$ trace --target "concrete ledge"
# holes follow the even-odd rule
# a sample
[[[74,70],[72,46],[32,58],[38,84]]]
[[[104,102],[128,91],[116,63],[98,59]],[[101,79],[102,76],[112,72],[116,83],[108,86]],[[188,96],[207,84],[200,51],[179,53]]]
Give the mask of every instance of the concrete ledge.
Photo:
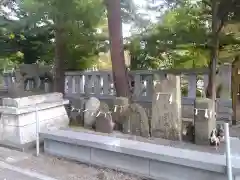
[[[55,93],[50,93],[37,95],[33,95],[25,97],[15,98],[4,98],[3,101],[3,106],[14,107],[19,108],[27,106],[31,106],[35,104],[49,103],[53,102],[62,101],[63,97],[63,94],[61,93],[53,92]]]
[[[1,114],[3,112],[6,114],[18,115],[23,114],[34,112],[36,111],[36,107],[33,105],[31,106],[27,106],[19,108],[15,107],[5,106],[0,106],[0,110]],[[69,104],[69,100],[62,100],[62,101],[47,103],[37,104],[37,107],[38,111],[41,110],[49,109],[52,108],[65,105],[68,104]]]
[[[46,153],[75,160],[86,163],[97,165],[128,172],[155,179],[159,179],[163,178],[169,180],[193,180],[203,180],[201,179],[221,180],[226,179],[226,175],[225,171],[226,167],[225,159],[224,155],[214,154],[183,149],[141,142],[111,137],[78,132],[74,132],[69,130],[57,130],[55,131],[43,132],[40,137],[44,139],[44,149]],[[235,174],[239,172],[239,163],[234,163],[234,172]]]

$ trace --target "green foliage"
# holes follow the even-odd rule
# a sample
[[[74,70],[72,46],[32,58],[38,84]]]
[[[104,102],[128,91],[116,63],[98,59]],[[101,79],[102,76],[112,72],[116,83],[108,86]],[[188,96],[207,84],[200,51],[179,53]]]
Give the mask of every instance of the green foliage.
[[[140,35],[132,39],[130,45],[129,49],[133,58],[132,60],[133,64],[141,64],[143,58],[146,61],[144,67],[153,68],[153,69],[160,68],[180,68],[184,67],[186,68],[207,66],[207,61],[206,52],[201,48],[205,43],[207,39],[207,30],[204,22],[200,18],[200,9],[195,5],[189,5],[166,11],[161,20],[158,24],[156,24],[149,28],[147,32]]]
[[[65,42],[67,43],[65,68],[74,70],[79,69],[85,69],[91,67],[92,65],[97,59],[98,52],[104,50],[106,44],[105,41],[107,38],[106,29],[101,33],[97,32],[106,24],[105,8],[101,0],[86,1],[72,0],[68,1],[62,0],[24,0],[19,2],[18,7],[16,10],[16,15],[18,20],[9,20],[5,15],[0,21],[1,28],[0,35],[4,37],[2,41],[2,37],[0,42],[1,50],[1,56],[6,59],[16,55],[16,52],[20,52],[24,55],[19,58],[13,58],[16,63],[34,63],[37,61],[43,61],[47,63],[52,63],[54,58],[55,39],[54,32],[57,28],[63,28],[66,36]],[[62,23],[56,23],[57,21]]]
[[[146,31],[138,35],[133,37],[129,40],[130,42],[127,47],[131,53],[132,67],[134,69],[151,68],[149,69],[170,68],[186,68],[207,67],[210,60],[210,53],[212,46],[212,34],[210,25],[212,20],[208,11],[203,1],[193,1],[189,0],[179,1],[172,0],[167,2],[168,8],[160,12],[161,8],[166,4],[156,0],[155,3],[149,2],[149,6],[156,11],[159,11],[159,14],[163,14],[159,20],[159,22],[148,27]],[[221,31],[219,36],[220,40],[220,59],[219,63],[224,62],[228,58],[233,58],[239,50],[240,44],[239,37],[240,34],[226,28],[225,31]],[[234,13],[235,18],[231,17],[224,21],[224,27],[227,27],[230,20],[237,19],[237,13]],[[228,15],[233,11],[231,6],[226,6]],[[224,4],[220,3],[220,10]],[[239,26],[236,22],[233,26]]]
[[[16,64],[23,63],[35,63],[36,61],[51,64],[53,61],[55,54],[55,38],[54,33],[56,29],[60,29],[64,30],[65,37],[64,41],[67,45],[65,51],[65,68],[71,70],[82,70],[90,67],[98,61],[98,57],[99,52],[105,52],[109,50],[108,37],[108,30],[106,12],[105,6],[103,0],[82,1],[80,0],[24,0],[20,1],[12,1],[3,5],[11,9],[10,14],[2,9],[3,6],[0,7],[0,58],[10,61]],[[132,0],[121,0],[121,8],[123,21],[129,23],[135,20],[140,23],[141,17],[137,15],[137,8]],[[14,14],[16,20],[11,19],[11,14]]]

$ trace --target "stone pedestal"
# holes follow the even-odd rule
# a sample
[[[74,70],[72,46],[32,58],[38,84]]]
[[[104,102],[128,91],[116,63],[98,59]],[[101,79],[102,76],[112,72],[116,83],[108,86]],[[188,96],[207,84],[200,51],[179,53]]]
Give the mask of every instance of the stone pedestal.
[[[2,114],[0,124],[0,144],[5,146],[9,146],[15,148],[23,150],[35,144],[36,136],[36,107],[38,112],[39,128],[41,129],[39,130],[54,129],[62,127],[67,127],[69,123],[69,119],[66,111],[64,105],[68,104],[68,100],[64,100],[61,93],[49,93],[49,94],[29,96],[30,97],[16,98],[3,98],[3,106],[0,106],[0,111]]]
[[[195,106],[196,107],[195,120],[194,124],[195,126],[195,143],[201,145],[205,145],[209,144],[210,135],[212,131],[216,126],[216,122],[211,121],[211,116],[212,100],[210,99],[196,99]]]

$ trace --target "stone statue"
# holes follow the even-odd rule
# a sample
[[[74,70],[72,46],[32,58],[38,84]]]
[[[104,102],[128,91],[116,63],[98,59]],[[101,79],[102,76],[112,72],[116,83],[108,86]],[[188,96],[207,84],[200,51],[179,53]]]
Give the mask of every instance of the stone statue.
[[[37,64],[23,64],[18,67],[15,71],[15,80],[13,84],[8,88],[8,92],[11,97],[20,97],[32,95],[45,93],[45,88],[41,88],[42,84],[46,82],[47,79],[49,85],[50,85],[49,91],[51,92],[52,91],[53,77],[51,72],[51,68],[47,66],[40,66]],[[31,87],[27,88],[28,82],[28,81],[32,81],[33,83],[33,87]]]

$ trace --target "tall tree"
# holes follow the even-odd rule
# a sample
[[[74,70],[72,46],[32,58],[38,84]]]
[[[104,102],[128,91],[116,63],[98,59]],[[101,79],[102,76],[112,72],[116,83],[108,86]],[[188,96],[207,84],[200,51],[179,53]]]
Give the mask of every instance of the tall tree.
[[[112,63],[112,67],[113,77],[115,85],[117,96],[125,97],[129,97],[130,96],[130,92],[128,78],[127,69],[125,65],[124,56],[123,40],[122,31],[121,7],[121,3],[120,0],[105,0],[106,8],[107,6],[108,20],[109,33],[110,45],[111,57]]]
[[[212,24],[211,29],[212,34],[211,41],[211,57],[209,65],[210,74],[209,75],[209,82],[207,90],[207,93],[208,97],[211,97],[213,101],[212,110],[213,111],[211,119],[216,122],[215,110],[216,106],[216,73],[217,65],[219,54],[220,43],[219,42],[220,34],[224,26],[228,23],[233,20],[240,20],[240,13],[239,15],[240,7],[240,2],[237,0],[233,0],[229,1],[225,0],[202,0],[202,2],[205,6],[206,7],[206,11],[209,10]]]

